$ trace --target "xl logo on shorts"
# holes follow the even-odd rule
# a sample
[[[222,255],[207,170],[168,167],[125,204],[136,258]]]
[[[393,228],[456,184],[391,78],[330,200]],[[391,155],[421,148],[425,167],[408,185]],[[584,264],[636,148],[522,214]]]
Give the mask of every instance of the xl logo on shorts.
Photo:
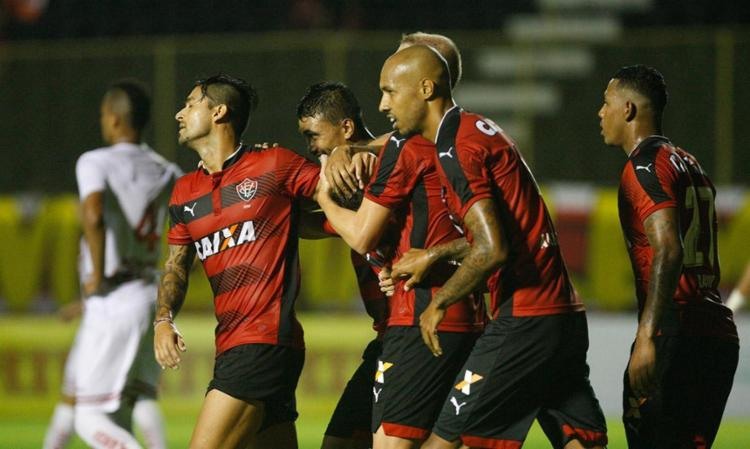
[[[464,380],[458,383],[454,388],[461,391],[463,394],[468,395],[470,394],[470,389],[471,385],[484,378],[483,376],[476,374],[469,370],[465,370]]]
[[[258,182],[254,180],[250,180],[249,178],[245,178],[241,183],[237,184],[236,190],[240,198],[247,202],[252,199],[255,195],[257,191],[258,186]]]
[[[384,373],[394,365],[393,363],[389,362],[384,362],[380,360],[378,360],[378,368],[375,377],[375,381],[379,383],[384,383]]]
[[[254,225],[252,221],[246,221],[231,225],[202,238],[194,242],[197,252],[198,257],[202,261],[211,256],[228,249],[256,240]]]

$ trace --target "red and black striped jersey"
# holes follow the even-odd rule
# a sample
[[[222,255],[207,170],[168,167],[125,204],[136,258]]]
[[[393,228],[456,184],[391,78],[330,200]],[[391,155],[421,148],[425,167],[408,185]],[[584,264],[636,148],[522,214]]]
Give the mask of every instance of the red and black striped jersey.
[[[373,328],[378,334],[378,338],[382,338],[387,326],[388,312],[388,298],[380,289],[378,275],[379,269],[366,260],[366,258],[355,251],[351,249],[351,260],[355,273],[360,294],[366,311],[373,320]]]
[[[403,216],[399,241],[393,260],[395,263],[409,248],[427,248],[463,237],[460,230],[455,228],[441,196],[441,188],[434,162],[435,145],[420,136],[407,137],[394,133],[389,139],[380,155],[371,181],[366,190],[366,198]],[[388,326],[418,326],[420,316],[431,300],[433,295],[453,273],[456,267],[447,263],[440,263],[432,268],[429,277],[407,292],[402,289],[403,280],[397,283],[394,294],[390,299]],[[482,330],[487,317],[482,294],[476,293],[454,304],[447,309],[446,314],[438,329],[444,331],[472,332]]]
[[[643,222],[655,211],[666,208],[676,208],[679,218],[680,233],[684,255],[682,272],[670,307],[663,315],[659,331],[664,334],[715,335],[737,338],[731,311],[723,305],[718,288],[720,273],[717,245],[717,219],[714,204],[716,190],[712,183],[695,158],[683,150],[674,146],[666,137],[652,136],[643,140],[630,155],[622,172],[618,198],[620,220],[634,272],[639,311],[639,316],[646,300],[653,259],[653,250],[649,244]]]
[[[171,245],[194,245],[213,290],[215,311],[218,324],[215,331],[217,355],[235,346],[250,343],[261,343],[304,347],[302,329],[295,315],[294,306],[299,289],[298,232],[298,197],[313,197],[319,175],[319,167],[286,148],[278,147],[259,151],[241,148],[226,161],[221,171],[211,174],[201,168],[177,180],[170,202],[171,227],[167,236]]]
[[[444,185],[449,208],[457,214],[456,220],[461,221],[473,204],[482,199],[492,198],[498,209],[503,233],[509,245],[509,255],[505,264],[488,279],[488,286],[491,297],[492,316],[537,316],[558,314],[585,310],[570,281],[557,240],[557,236],[546,206],[531,172],[511,139],[493,122],[479,115],[463,111],[457,106],[445,113],[438,130],[436,158],[441,181]]]

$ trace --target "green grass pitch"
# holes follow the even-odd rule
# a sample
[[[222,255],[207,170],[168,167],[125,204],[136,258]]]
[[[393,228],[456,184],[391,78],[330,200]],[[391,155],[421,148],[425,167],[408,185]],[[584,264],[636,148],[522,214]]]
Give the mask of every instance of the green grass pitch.
[[[52,317],[18,316],[0,316],[0,449],[36,449],[40,447],[50,414],[58,397],[60,374],[65,352],[75,333],[76,325],[62,323]],[[297,425],[301,449],[314,449],[320,447],[322,435],[343,384],[356,366],[362,350],[373,334],[366,318],[359,316],[318,314],[301,315],[307,339],[307,361],[299,389],[298,402],[300,416]],[[169,446],[175,448],[186,447],[200,406],[205,387],[211,373],[213,350],[213,316],[187,316],[179,318],[177,322],[187,341],[188,351],[183,370],[165,372],[162,381],[162,407],[166,421]],[[724,420],[714,449],[741,449],[750,447],[750,421]],[[626,448],[622,425],[617,416],[610,416],[608,422],[611,448]],[[538,449],[550,447],[540,429],[535,424],[523,448]],[[86,447],[75,438],[69,448],[78,449]],[[619,379],[613,379],[612,388],[620,389]]]

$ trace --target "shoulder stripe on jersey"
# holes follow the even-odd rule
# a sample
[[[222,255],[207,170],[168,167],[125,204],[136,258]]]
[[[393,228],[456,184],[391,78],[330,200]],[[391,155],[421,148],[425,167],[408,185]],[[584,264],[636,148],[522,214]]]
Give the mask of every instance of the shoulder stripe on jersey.
[[[190,200],[184,203],[170,206],[170,226],[172,227],[178,224],[187,224],[211,213],[212,211],[212,204],[211,193]]]
[[[457,151],[455,147],[456,143],[456,138],[460,124],[461,118],[461,110],[457,107],[448,112],[444,118],[438,133],[436,146],[438,159],[451,184],[453,189],[461,200],[462,205],[469,201],[473,196],[469,183],[458,159]]]
[[[241,181],[229,184],[221,187],[221,196],[222,208],[226,208],[238,203],[248,202],[254,199],[260,198],[274,194],[277,188],[276,177],[275,173],[269,172],[256,179],[245,178],[258,183],[257,184],[256,190],[248,201],[241,197],[237,190],[237,186],[245,181],[245,179]],[[181,204],[170,206],[170,227],[180,224],[187,224],[212,213],[213,209],[212,200],[212,194],[210,192],[202,196],[192,199]]]
[[[395,131],[390,137],[384,149],[380,164],[376,178],[369,188],[369,192],[375,196],[379,196],[384,192],[385,188],[398,160],[402,149],[407,138]]]
[[[659,139],[651,139],[641,143],[641,147],[637,153],[630,159],[634,172],[639,183],[650,198],[656,204],[670,200],[670,198],[664,191],[657,176],[656,169],[656,159],[659,149],[666,141]]]

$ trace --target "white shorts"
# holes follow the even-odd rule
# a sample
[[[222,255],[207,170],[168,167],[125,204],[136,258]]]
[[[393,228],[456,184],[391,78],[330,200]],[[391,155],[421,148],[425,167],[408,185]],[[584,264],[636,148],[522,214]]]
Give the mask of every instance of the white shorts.
[[[75,390],[76,406],[83,411],[97,411],[112,413],[119,409],[123,398],[128,397],[134,400],[139,396],[154,396],[161,369],[155,361],[153,346],[153,330],[152,325],[157,289],[155,284],[137,280],[124,283],[105,296],[93,296],[85,301],[83,317],[72,353],[72,375],[75,379]]]
[[[78,362],[77,359],[80,352],[80,345],[79,343],[82,326],[79,326],[74,340],[68,353],[65,364],[62,386],[62,394],[69,397],[75,397],[76,391],[76,367]]]

